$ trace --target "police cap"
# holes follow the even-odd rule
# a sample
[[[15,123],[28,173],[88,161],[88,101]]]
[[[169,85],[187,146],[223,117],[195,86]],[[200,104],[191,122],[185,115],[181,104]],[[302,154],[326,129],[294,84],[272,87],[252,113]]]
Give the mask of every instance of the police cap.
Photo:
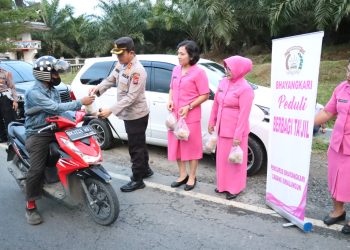
[[[121,54],[125,51],[133,51],[135,50],[134,45],[133,39],[129,37],[122,37],[114,41],[114,47],[111,51],[112,54]]]

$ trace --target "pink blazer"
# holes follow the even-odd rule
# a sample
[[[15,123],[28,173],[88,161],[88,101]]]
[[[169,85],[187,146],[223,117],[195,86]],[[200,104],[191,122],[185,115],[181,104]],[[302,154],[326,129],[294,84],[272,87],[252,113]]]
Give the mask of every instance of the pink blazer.
[[[191,103],[201,95],[206,94],[210,92],[209,87],[208,79],[205,71],[196,65],[192,65],[186,75],[181,76],[181,66],[177,65],[173,70],[170,88],[172,91],[174,107],[174,113],[179,119],[178,110],[181,108]],[[199,122],[201,119],[201,106],[199,105],[189,112],[186,118],[186,123],[190,123]]]
[[[209,123],[210,126],[215,126],[218,132],[219,136],[236,139],[241,141],[243,136],[244,137],[248,135],[250,131],[249,124],[249,117],[254,96],[254,91],[247,81],[243,77],[252,69],[252,64],[249,59],[238,56],[233,56],[224,61],[226,67],[230,68],[233,75],[233,79],[229,80],[226,78],[222,79],[216,92],[210,118]]]
[[[342,153],[350,156],[350,113],[349,115],[350,109],[350,85],[346,80],[337,86],[333,92],[332,96],[326,106],[324,110],[336,115],[337,115],[332,134],[330,142],[330,146],[338,153],[342,144]]]

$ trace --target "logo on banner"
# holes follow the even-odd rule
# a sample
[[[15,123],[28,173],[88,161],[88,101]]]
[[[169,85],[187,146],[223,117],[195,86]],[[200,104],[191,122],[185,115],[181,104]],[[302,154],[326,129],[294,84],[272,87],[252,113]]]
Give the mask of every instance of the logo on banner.
[[[293,46],[286,51],[285,55],[286,59],[285,64],[287,72],[294,74],[294,73],[298,73],[302,70],[304,61],[304,56],[305,50],[300,46]]]

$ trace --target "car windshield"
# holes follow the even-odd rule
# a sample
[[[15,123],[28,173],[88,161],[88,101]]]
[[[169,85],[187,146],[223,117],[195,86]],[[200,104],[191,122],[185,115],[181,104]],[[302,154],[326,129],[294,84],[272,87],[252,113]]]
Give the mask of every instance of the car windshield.
[[[214,88],[214,89],[218,89],[217,88],[221,79],[225,76],[225,72],[224,67],[219,64],[212,62],[208,62],[210,63],[199,63],[198,65],[205,70],[206,73],[209,81],[210,83]]]
[[[10,61],[6,63],[1,63],[1,67],[2,67],[7,71],[11,72],[12,73],[14,82],[17,83],[33,81],[35,81],[35,79],[33,75],[32,66],[31,64],[25,62],[19,61]]]

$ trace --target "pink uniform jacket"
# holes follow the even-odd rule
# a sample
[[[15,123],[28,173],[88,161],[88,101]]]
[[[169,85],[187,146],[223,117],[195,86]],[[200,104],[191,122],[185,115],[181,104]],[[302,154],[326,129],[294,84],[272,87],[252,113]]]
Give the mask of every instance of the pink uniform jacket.
[[[170,87],[172,91],[174,107],[173,113],[177,115],[179,119],[178,113],[179,109],[190,104],[195,100],[201,95],[207,94],[210,92],[208,83],[208,79],[205,71],[196,65],[192,65],[187,73],[183,76],[181,76],[181,65],[177,65],[173,70],[171,82]],[[188,113],[186,119],[186,123],[200,122],[201,118],[201,106],[199,105],[189,112]]]
[[[336,87],[331,98],[327,104],[324,110],[336,115],[338,116],[335,122],[330,142],[330,147],[335,151],[339,153],[342,144],[342,153],[346,155],[350,155],[350,86],[346,80]]]
[[[209,123],[210,126],[216,126],[219,136],[236,139],[240,141],[249,134],[250,130],[249,125],[249,117],[252,104],[254,97],[254,93],[252,88],[247,81],[243,78],[252,68],[252,63],[249,59],[238,56],[234,56],[224,60],[224,62],[231,71],[234,79],[229,80],[225,77],[220,83],[215,96]]]
[[[182,76],[181,72],[182,66],[179,65],[174,68],[170,85],[172,92],[172,98],[174,106],[173,113],[179,118],[178,112],[180,108],[190,104],[200,96],[210,92],[209,88],[208,79],[205,71],[196,65],[191,66],[186,74]],[[201,107],[198,105],[188,112],[185,120],[190,131],[189,137],[187,141],[178,140],[175,136],[172,131],[168,131],[168,160],[179,160],[184,161],[202,159],[202,145],[201,122],[200,124],[201,116]]]

